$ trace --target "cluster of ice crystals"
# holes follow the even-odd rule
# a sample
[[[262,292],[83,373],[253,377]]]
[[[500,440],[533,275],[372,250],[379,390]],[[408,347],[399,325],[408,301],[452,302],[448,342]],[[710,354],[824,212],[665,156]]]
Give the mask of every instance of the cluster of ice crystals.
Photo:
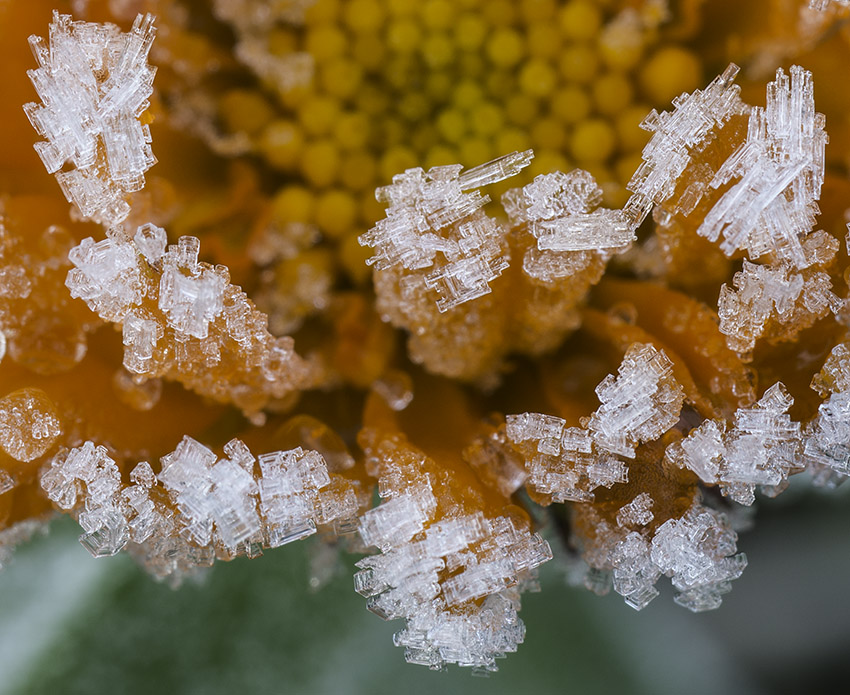
[[[662,574],[671,577],[677,603],[695,612],[715,609],[720,605],[723,595],[729,591],[731,581],[739,577],[746,566],[746,556],[737,552],[737,536],[725,516],[696,502],[692,505],[682,517],[667,520],[651,533],[644,530],[614,530],[601,523],[602,544],[592,560],[603,568],[594,572],[604,578],[609,570],[614,589],[623,596],[627,604],[639,611],[647,606],[659,593],[655,586]],[[645,507],[643,493],[629,504],[638,507]]]
[[[501,198],[512,226],[527,224],[529,230],[537,240],[537,248],[541,251],[567,252],[572,251],[600,251],[621,250],[630,245],[634,238],[633,232],[620,210],[594,209],[600,204],[602,192],[592,175],[582,169],[576,169],[567,174],[558,171],[537,176],[534,181],[521,189],[512,189]]]
[[[586,424],[592,435],[595,444],[600,448],[633,459],[636,444],[654,439],[677,423],[684,400],[684,392],[673,376],[671,362],[663,352],[648,344],[635,343],[629,348],[618,370],[618,376],[609,375],[598,385],[596,392],[602,404],[590,417]]]
[[[356,564],[361,569],[355,576],[355,589],[368,598],[367,608],[386,620],[405,618],[406,626],[394,636],[395,645],[404,647],[407,661],[437,668],[449,663],[495,670],[495,659],[516,649],[524,637],[524,627],[517,614],[519,594],[513,587],[539,565],[551,558],[551,551],[545,540],[517,526],[509,517],[487,518],[479,512],[433,522],[425,489],[425,500],[405,494],[394,497],[362,516],[360,530],[364,542],[382,549],[382,554],[365,558]]]
[[[359,506],[352,486],[330,477],[324,459],[315,451],[292,450],[261,455],[257,474],[256,459],[244,443],[235,439],[225,444],[223,458],[190,437],[185,437],[173,452],[161,458],[162,470],[157,476],[148,462],[137,463],[130,475],[131,486],[123,486],[118,467],[105,448],[89,442],[53,457],[41,475],[41,487],[58,507],[72,511],[86,533],[79,540],[95,557],[113,555],[126,547],[141,558],[150,571],[159,577],[182,574],[210,563],[217,556],[228,558],[243,554],[256,555],[263,546],[276,547],[315,532],[318,526],[336,522],[347,529]]]
[[[611,553],[610,562],[613,567],[612,579],[615,591],[624,597],[626,603],[637,610],[642,610],[660,593],[654,586],[662,573],[652,560],[649,542],[639,532],[631,532],[615,545]]]
[[[325,459],[315,451],[304,451],[299,448],[290,451],[267,454],[259,458],[263,476],[260,482],[261,511],[265,519],[268,546],[275,547],[315,533],[317,526],[335,523],[337,532],[345,532],[352,526],[358,507],[358,501],[352,488],[331,479]]]
[[[850,0],[809,0],[809,8],[814,10],[821,11],[827,10],[832,5],[844,7],[850,7]]]
[[[769,252],[799,268],[805,268],[810,262],[801,244],[802,237],[813,229],[819,210],[817,204],[824,176],[824,153],[827,140],[824,115],[815,112],[812,74],[798,66],[791,66],[789,78],[781,68],[777,70],[776,81],[768,84],[766,108],[753,107],[750,112],[746,142],[720,167],[709,185],[718,188],[736,180],[706,215],[697,232],[712,241],[717,241],[721,235],[720,248],[729,256],[740,250],[746,250],[752,259]]]
[[[722,596],[730,590],[730,582],[740,576],[747,564],[746,556],[742,553],[736,554],[737,535],[729,526],[724,516],[716,511],[694,504],[682,518],[669,520],[659,527],[652,539],[650,556],[655,566],[663,573],[672,578],[672,583],[676,591],[675,602],[695,612],[715,609],[721,604]]]
[[[9,393],[0,400],[0,449],[14,460],[24,462],[33,461],[48,452],[62,433],[62,424],[53,404],[43,391],[33,388],[25,388]]]
[[[620,508],[616,517],[618,526],[623,527],[636,527],[645,526],[653,520],[654,515],[650,508],[654,505],[651,497],[648,493],[644,492],[638,495],[630,502]]]
[[[113,321],[122,321],[131,307],[141,303],[143,291],[139,267],[133,246],[119,239],[109,238],[96,242],[90,237],[83,240],[69,252],[69,259],[75,267],[69,271],[66,283],[73,298],[82,298],[93,311],[106,320]]]
[[[47,42],[36,36],[30,37],[30,43],[39,67],[28,72],[42,103],[27,103],[25,110],[34,128],[46,140],[36,144],[35,148],[49,173],[54,173],[68,201],[74,203],[84,217],[109,225],[121,222],[130,211],[125,196],[144,187],[144,174],[156,161],[151,150],[149,128],[138,120],[149,104],[155,69],[148,65],[147,58],[155,33],[152,15],[138,15],[131,31],[125,34],[115,25],[72,21],[71,16],[54,13]],[[73,169],[61,171],[65,164],[73,165]]]
[[[507,439],[518,445],[527,458],[528,484],[541,494],[550,495],[555,502],[574,501],[586,502],[593,500],[592,490],[601,486],[608,487],[628,480],[628,471],[625,463],[605,450],[600,451],[594,444],[592,433],[582,428],[568,427],[563,419],[549,415],[534,413],[507,416]],[[532,444],[533,450],[528,451],[528,444]]]
[[[685,439],[668,447],[667,456],[669,460],[696,473],[705,484],[720,485],[722,493],[740,504],[749,505],[754,501],[754,488],[759,485],[764,493],[772,496],[782,491],[787,484],[787,477],[802,469],[801,457],[802,441],[800,424],[791,420],[787,413],[794,399],[780,382],[770,387],[756,404],[749,408],[740,408],[736,411],[733,425],[727,430],[724,423],[708,420],[690,432]]]
[[[314,376],[294,352],[292,338],[276,338],[269,333],[266,316],[257,310],[240,288],[229,283],[227,270],[198,261],[199,239],[185,235],[175,245],[167,246],[166,231],[151,224],[144,224],[129,238],[117,227],[106,240],[95,242],[88,237],[70,251],[69,257],[74,266],[68,273],[66,283],[73,297],[80,297],[103,319],[123,323],[124,365],[131,374],[150,379],[164,377],[178,380],[202,394],[233,403],[249,414],[255,414],[271,398],[282,398]]]
[[[85,533],[80,537],[80,541],[94,557],[111,556],[120,551],[129,542],[129,530],[120,500],[121,476],[117,465],[103,446],[96,446],[90,441],[64,454],[53,458],[48,469],[42,474],[41,484],[48,497],[62,509],[71,510],[80,507],[78,520]]]
[[[703,90],[680,96],[673,100],[674,111],[658,113],[653,109],[640,126],[653,134],[643,151],[643,161],[626,187],[634,193],[623,211],[635,229],[642,222],[654,204],[660,204],[673,196],[678,180],[692,161],[693,155],[698,152],[714,137],[716,130],[733,116],[745,113],[747,108],[740,98],[740,87],[732,84],[740,68],[732,64]],[[677,204],[677,211],[689,214],[702,196],[703,189],[686,192]]]
[[[812,473],[816,484],[827,487],[836,487],[850,476],[850,351],[846,343],[839,343],[832,351],[821,371],[813,380],[812,387],[827,399],[821,404],[815,417],[806,425],[803,452],[805,463]]]
[[[387,216],[373,228],[358,238],[359,244],[374,248],[376,254],[366,262],[380,271],[398,265],[409,271],[420,271],[433,268],[424,276],[425,286],[439,293],[438,308],[442,312],[490,292],[489,284],[508,267],[504,242],[505,231],[500,224],[485,214],[482,209],[491,199],[476,189],[515,175],[530,163],[533,153],[529,150],[510,154],[462,173],[461,165],[433,167],[427,173],[419,167],[394,176],[393,183],[376,191],[377,200],[388,204]]]
[[[717,304],[721,332],[726,335],[728,347],[740,353],[749,353],[755,347],[757,340],[763,337],[776,341],[792,339],[800,330],[808,327],[831,311],[839,312],[845,303],[832,292],[832,283],[828,273],[809,269],[798,273],[789,262],[782,261],[769,265],[754,264],[744,259],[742,269],[733,278],[734,290],[723,284]]]

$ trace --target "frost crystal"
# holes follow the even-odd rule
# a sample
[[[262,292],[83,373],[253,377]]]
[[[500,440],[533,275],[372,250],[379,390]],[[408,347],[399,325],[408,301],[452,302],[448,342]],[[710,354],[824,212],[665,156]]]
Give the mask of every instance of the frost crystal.
[[[43,104],[29,103],[24,108],[34,128],[46,141],[35,144],[35,148],[49,173],[54,173],[68,201],[76,205],[83,216],[108,225],[120,223],[130,211],[125,196],[144,187],[144,174],[156,161],[151,150],[149,128],[138,120],[149,104],[155,69],[148,65],[147,58],[155,33],[152,15],[138,15],[130,33],[124,34],[114,25],[71,21],[71,16],[54,13],[48,42],[37,36],[30,37],[30,44],[40,67],[28,73]],[[64,164],[74,165],[70,171],[60,171]]]
[[[574,501],[593,501],[592,491],[599,486],[610,487],[616,483],[627,482],[628,472],[624,463],[607,451],[600,451],[595,447],[591,433],[581,428],[565,427],[565,421],[556,417],[533,413],[526,413],[521,415],[507,416],[507,438],[519,446],[525,456],[530,485],[541,494],[550,495],[555,502]]]
[[[123,323],[124,366],[130,373],[150,379],[162,377],[176,379],[200,393],[237,405],[248,414],[255,414],[271,397],[282,398],[314,375],[294,352],[292,338],[275,338],[269,333],[267,317],[256,309],[241,289],[230,283],[226,269],[198,261],[199,239],[184,235],[174,245],[166,246],[166,231],[150,224],[140,226],[130,239],[116,229],[102,242],[85,239],[68,254],[74,266],[68,273],[65,283],[73,297],[80,297],[103,319]]]
[[[730,590],[730,582],[740,576],[747,564],[744,553],[735,554],[737,535],[729,526],[724,516],[710,509],[695,505],[680,519],[671,519],[659,527],[651,543],[651,560],[662,573],[671,577],[676,593],[675,602],[695,612],[715,609],[721,604],[722,595]]]
[[[733,425],[727,432],[723,423],[706,421],[692,431],[682,442],[672,444],[667,451],[668,459],[680,466],[692,470],[707,484],[720,484],[722,493],[740,504],[749,505],[754,501],[754,488],[759,485],[764,493],[773,496],[784,490],[789,475],[803,468],[800,457],[802,444],[800,424],[790,420],[787,412],[794,400],[780,382],[768,389],[760,400],[750,408],[741,408],[736,411]]]
[[[742,248],[754,259],[768,252],[800,269],[809,264],[800,239],[813,229],[824,175],[824,152],[827,141],[824,115],[815,112],[812,74],[798,66],[791,66],[789,78],[782,69],[777,70],[776,81],[768,84],[766,108],[751,108],[746,142],[720,167],[709,185],[715,189],[736,181],[714,205],[696,232],[714,242],[722,235],[720,247],[729,257]]]
[[[597,251],[622,249],[634,241],[634,234],[622,213],[616,210],[601,209],[593,211],[601,200],[602,191],[588,172],[576,168],[568,174],[557,172],[537,176],[533,182],[521,189],[512,189],[501,198],[513,227],[525,223],[537,241],[537,248],[542,251]]]
[[[627,527],[644,526],[653,520],[654,516],[650,510],[653,505],[653,501],[651,497],[648,493],[644,492],[639,494],[630,502],[622,507],[617,514],[617,522],[620,527]]]
[[[831,311],[838,312],[844,304],[832,291],[832,283],[828,273],[809,269],[799,273],[786,260],[770,265],[753,264],[744,259],[742,269],[733,278],[734,290],[723,284],[717,305],[721,332],[726,335],[728,347],[741,353],[750,353],[759,338],[766,337],[774,341],[791,339],[801,330],[812,325]]]
[[[524,627],[517,614],[518,592],[512,588],[518,579],[552,557],[547,541],[518,528],[507,516],[488,520],[479,512],[434,523],[423,531],[422,503],[406,494],[394,498],[365,514],[361,522],[361,534],[365,542],[382,547],[382,554],[365,558],[356,564],[361,569],[355,576],[355,589],[368,598],[367,608],[386,620],[405,618],[406,626],[393,637],[396,645],[405,647],[406,660],[436,668],[449,663],[495,670],[495,659],[506,652],[513,652],[524,639]],[[417,522],[403,522],[402,510]],[[385,506],[389,510],[382,515],[373,516]]]
[[[745,113],[747,108],[740,98],[740,88],[732,83],[740,69],[732,64],[703,90],[697,90],[691,94],[684,94],[673,100],[674,111],[658,113],[653,109],[640,126],[654,134],[643,151],[643,161],[626,187],[634,193],[623,211],[634,229],[643,221],[654,203],[662,203],[674,194],[677,181],[691,162],[693,155],[701,150],[713,137],[717,128],[734,116]],[[702,192],[695,191],[689,196],[684,196],[679,205],[684,205],[683,213],[688,214],[695,206]]]
[[[233,439],[225,445],[223,458],[193,439],[185,436],[174,452],[162,457],[162,469],[157,477],[149,463],[140,461],[130,472],[130,486],[123,486],[118,467],[105,448],[89,442],[53,457],[41,475],[41,486],[53,502],[74,514],[86,533],[79,540],[95,556],[113,555],[126,546],[154,575],[179,582],[183,576],[211,563],[217,557],[231,558],[241,554],[256,555],[261,547],[276,547],[314,532],[320,526],[336,523],[338,533],[346,532],[358,509],[358,501],[352,486],[329,475],[324,459],[315,451],[294,450],[260,455],[258,477],[255,458],[243,442]]]
[[[634,457],[635,446],[640,442],[652,440],[674,425],[678,420],[684,398],[684,391],[672,376],[672,364],[665,354],[649,344],[634,343],[628,350],[618,371],[618,376],[608,375],[597,387],[596,392],[602,404],[589,418],[586,425],[590,431],[596,445],[605,450],[630,458]]]
[[[129,532],[120,498],[121,479],[118,467],[105,448],[86,441],[81,447],[74,448],[64,456],[54,458],[49,469],[41,476],[41,484],[50,499],[63,509],[71,510],[82,500],[84,510],[79,513],[78,520],[85,533],[80,539],[81,544],[95,557],[115,555],[129,542]]]
[[[380,271],[398,265],[410,271],[434,268],[424,277],[425,285],[439,294],[438,308],[442,312],[490,292],[489,284],[507,268],[504,231],[500,224],[486,215],[482,209],[489,200],[478,188],[513,176],[529,164],[533,155],[531,150],[508,155],[462,173],[461,165],[433,167],[426,173],[419,167],[394,176],[392,184],[376,191],[376,199],[389,205],[386,218],[357,239],[361,245],[374,247],[375,255],[366,262]]]
[[[806,464],[813,474],[815,483],[827,487],[834,487],[843,482],[850,474],[850,351],[847,344],[839,344],[833,349],[822,370],[813,380],[812,387],[827,399],[819,406],[817,415],[806,425],[803,455]]]

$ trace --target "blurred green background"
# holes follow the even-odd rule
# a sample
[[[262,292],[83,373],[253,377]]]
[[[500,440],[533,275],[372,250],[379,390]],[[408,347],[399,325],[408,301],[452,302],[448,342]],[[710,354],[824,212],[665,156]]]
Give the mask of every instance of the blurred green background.
[[[94,561],[75,541],[80,529],[68,518],[53,523],[50,533],[21,547],[11,565],[0,574],[0,694],[100,694],[336,693],[417,695],[421,693],[621,693],[674,694],[840,692],[850,640],[850,488],[829,494],[813,491],[803,479],[776,500],[760,500],[755,527],[739,538],[739,548],[747,553],[750,565],[717,612],[695,615],[673,604],[667,578],[658,582],[663,594],[640,614],[625,606],[619,596],[598,597],[566,585],[556,557],[541,572],[542,593],[524,596],[522,615],[528,629],[525,643],[488,678],[477,678],[457,667],[444,674],[406,664],[391,638],[400,623],[385,623],[365,610],[365,600],[353,593],[351,565],[320,592],[309,592],[308,540],[269,552],[262,559],[218,564],[203,581],[174,591],[147,578],[127,556]]]

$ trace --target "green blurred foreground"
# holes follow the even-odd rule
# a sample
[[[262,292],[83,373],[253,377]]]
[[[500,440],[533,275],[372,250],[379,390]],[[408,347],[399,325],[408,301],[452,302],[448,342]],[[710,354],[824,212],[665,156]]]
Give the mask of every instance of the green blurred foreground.
[[[407,664],[391,640],[397,624],[385,623],[365,610],[365,601],[353,591],[350,570],[316,594],[308,591],[308,540],[275,550],[258,560],[218,564],[203,583],[173,591],[150,580],[125,556],[95,561],[76,542],[78,527],[68,518],[55,522],[50,534],[22,547],[10,567],[0,574],[0,694],[90,695],[170,693],[176,695],[324,693],[388,694],[646,693],[656,695],[821,692],[834,690],[843,679],[842,664],[850,644],[850,498],[845,490],[825,496],[808,490],[804,482],[775,501],[761,502],[755,530],[742,535],[738,547],[749,555],[750,565],[717,612],[695,616],[673,604],[669,590],[638,614],[613,595],[602,598],[566,586],[556,558],[542,569],[542,593],[524,595],[522,615],[527,627],[526,643],[489,678],[477,678],[457,667],[443,674]],[[349,570],[356,558],[345,558]]]

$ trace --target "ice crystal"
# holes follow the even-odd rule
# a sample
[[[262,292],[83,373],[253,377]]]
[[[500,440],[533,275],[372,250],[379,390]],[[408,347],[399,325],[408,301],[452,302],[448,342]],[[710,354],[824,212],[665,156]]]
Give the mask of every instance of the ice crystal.
[[[703,90],[697,90],[691,94],[684,94],[673,100],[674,111],[658,113],[653,109],[640,126],[653,134],[643,151],[643,162],[632,177],[627,186],[633,193],[624,211],[633,228],[643,221],[653,205],[662,203],[673,196],[677,182],[698,152],[714,137],[718,128],[733,116],[745,113],[747,108],[740,98],[740,87],[732,83],[740,69],[733,63]],[[702,194],[702,190],[695,190],[676,204],[676,210],[686,214],[693,210]]]
[[[824,150],[828,139],[824,130],[825,118],[815,111],[812,74],[798,66],[791,66],[789,78],[781,68],[776,71],[776,81],[768,84],[766,108],[751,107],[746,141],[719,169],[709,185],[715,189],[735,181],[706,215],[696,232],[712,241],[722,238],[720,247],[728,256],[745,249],[752,259],[769,252],[800,269],[810,263],[800,241],[813,229],[819,209],[817,205],[824,174]]]
[[[131,374],[147,378],[171,377],[208,396],[234,403],[252,415],[270,398],[281,398],[313,377],[306,364],[295,354],[291,338],[275,338],[269,333],[266,316],[260,313],[237,286],[230,284],[227,270],[198,261],[199,239],[185,235],[175,244],[167,247],[165,230],[150,224],[140,226],[132,238],[126,238],[119,230],[98,243],[87,237],[68,255],[74,266],[67,275],[66,284],[72,296],[81,298],[104,319],[123,323],[124,365]],[[243,387],[249,383],[256,390],[253,394]],[[212,377],[215,372],[228,378]]]
[[[393,637],[396,644],[405,647],[405,657],[410,662],[423,663],[435,668],[450,663],[495,670],[495,659],[501,654],[514,651],[524,638],[524,626],[517,616],[518,596],[511,588],[520,577],[552,557],[546,541],[519,528],[506,516],[488,520],[480,512],[432,523],[422,532],[426,519],[421,502],[410,495],[400,495],[366,513],[361,520],[361,534],[365,542],[382,548],[382,554],[365,558],[356,564],[361,569],[355,576],[355,589],[368,598],[368,609],[387,620],[405,618],[406,626]],[[452,573],[448,579],[440,579],[446,572]]]
[[[845,303],[832,292],[832,282],[828,273],[810,268],[798,273],[788,261],[779,261],[769,265],[754,264],[744,259],[742,269],[733,278],[733,289],[724,284],[721,288],[718,305],[721,332],[725,334],[730,348],[741,353],[750,353],[760,338],[765,337],[775,341],[788,340],[829,313],[840,311]]]
[[[608,375],[597,387],[596,392],[602,404],[589,418],[586,425],[598,447],[629,458],[634,457],[634,448],[640,442],[649,441],[657,437],[676,423],[684,400],[684,391],[672,376],[672,364],[665,354],[649,344],[634,343],[628,350],[616,376]]]
[[[366,262],[380,271],[398,265],[410,271],[433,268],[424,278],[426,287],[436,290],[439,296],[438,308],[442,312],[491,292],[489,284],[509,266],[505,252],[504,228],[481,210],[490,198],[476,189],[515,175],[529,164],[533,155],[530,151],[516,152],[463,172],[460,165],[432,167],[427,173],[420,168],[410,169],[393,177],[393,183],[376,191],[377,200],[388,204],[387,216],[368,232],[358,237],[359,244],[373,247],[375,255]]]
[[[149,128],[139,120],[149,105],[155,69],[148,65],[147,58],[155,33],[152,15],[138,15],[129,34],[121,33],[118,26],[75,21],[54,11],[48,42],[37,36],[30,37],[30,43],[39,67],[28,74],[43,103],[28,103],[25,110],[34,128],[46,140],[36,144],[35,148],[49,173],[54,173],[68,201],[76,205],[82,216],[110,225],[121,222],[129,212],[127,195],[144,187],[144,174],[156,161],[151,150]],[[73,165],[73,170],[61,170],[65,164]]]
[[[241,440],[232,440],[225,445],[223,458],[192,438],[185,436],[176,449],[161,459],[162,469],[157,476],[148,462],[140,462],[131,470],[129,487],[123,484],[116,462],[103,446],[96,446],[90,441],[53,457],[41,475],[40,484],[57,507],[73,512],[86,533],[79,540],[95,556],[113,555],[128,546],[154,575],[178,581],[183,575],[210,563],[217,556],[228,558],[243,554],[254,554],[262,547],[276,547],[315,532],[318,527],[336,523],[341,533],[358,511],[359,502],[350,484],[331,479],[324,460],[317,452],[297,449],[260,455],[258,476],[255,457]]]
[[[670,460],[696,473],[704,483],[719,484],[723,494],[741,504],[748,505],[753,503],[755,486],[760,486],[763,492],[772,496],[784,489],[789,475],[802,469],[801,454],[802,441],[800,424],[791,420],[787,413],[794,400],[780,382],[770,387],[754,406],[736,410],[733,425],[727,430],[724,423],[708,420],[690,432],[682,442],[672,444],[666,453]]]
[[[542,251],[598,251],[622,249],[630,244],[634,238],[633,231],[620,211],[603,209],[595,210],[601,200],[602,192],[589,172],[577,169],[567,174],[559,172],[537,176],[532,183],[521,189],[514,189],[503,195],[502,200],[512,226],[527,224],[530,231],[537,240],[537,248]]]

